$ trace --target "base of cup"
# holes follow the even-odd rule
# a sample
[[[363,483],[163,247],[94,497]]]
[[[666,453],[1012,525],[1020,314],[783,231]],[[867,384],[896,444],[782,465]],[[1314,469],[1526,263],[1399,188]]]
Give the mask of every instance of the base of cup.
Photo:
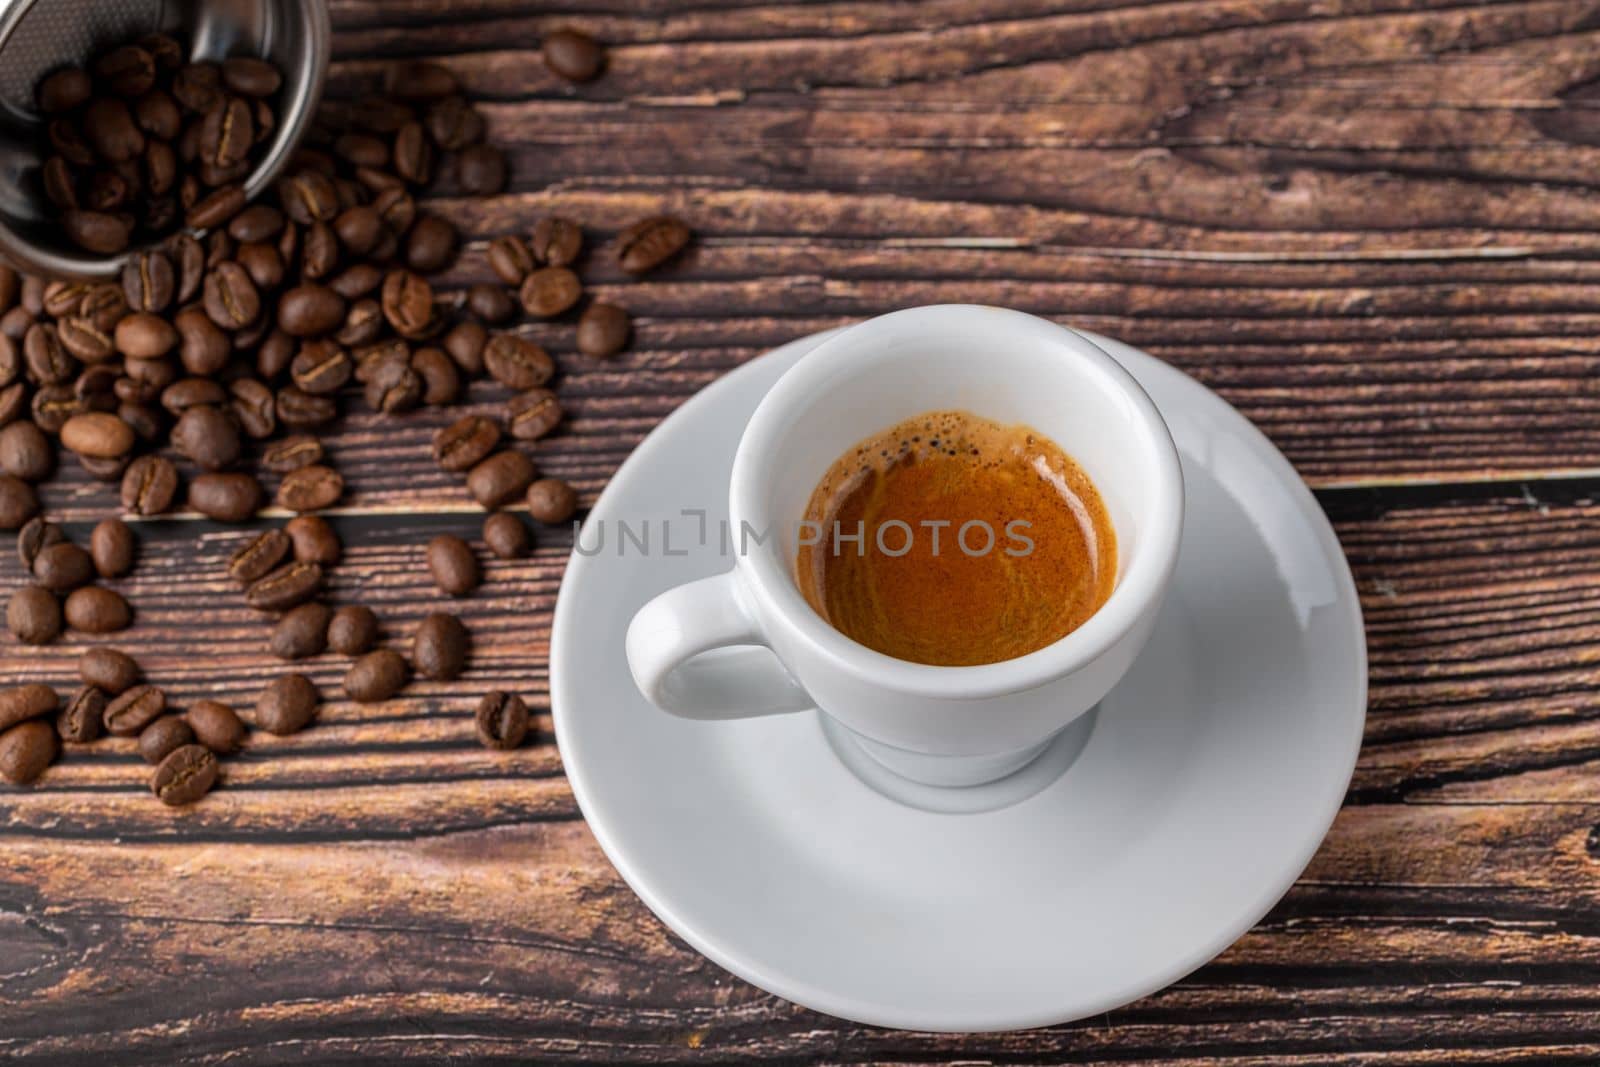
[[[1058,779],[1076,760],[1087,744],[1100,712],[1097,706],[1036,746],[998,755],[949,757],[910,752],[861,737],[826,714],[817,715],[825,737],[842,763],[861,781],[885,797],[908,806],[935,813],[974,813],[1005,808],[1028,798]]]

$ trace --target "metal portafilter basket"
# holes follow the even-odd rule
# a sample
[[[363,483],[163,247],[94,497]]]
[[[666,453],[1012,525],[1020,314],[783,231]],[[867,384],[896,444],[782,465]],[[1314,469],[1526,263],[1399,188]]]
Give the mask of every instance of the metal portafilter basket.
[[[41,116],[35,106],[35,86],[44,75],[61,66],[85,64],[95,53],[152,32],[168,32],[183,41],[193,60],[205,61],[245,55],[267,59],[279,66],[284,80],[277,99],[277,130],[244,185],[251,201],[271,183],[292,155],[317,106],[331,50],[331,33],[325,0],[0,0],[0,257],[23,270],[47,276],[104,279],[119,272],[128,253],[105,256],[86,252],[67,239],[58,210],[45,196],[41,176]]]

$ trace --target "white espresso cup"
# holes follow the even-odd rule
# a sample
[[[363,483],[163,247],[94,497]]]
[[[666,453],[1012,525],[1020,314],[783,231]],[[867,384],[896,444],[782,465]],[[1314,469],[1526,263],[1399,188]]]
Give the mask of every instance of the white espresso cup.
[[[728,572],[666,591],[637,611],[626,636],[626,655],[639,690],[659,709],[694,720],[725,720],[816,709],[843,727],[885,768],[926,785],[965,786],[992,781],[1024,767],[1064,728],[1095,706],[1126,672],[1151,632],[1177,559],[1184,503],[1179,459],[1167,428],[1150,397],[1116,360],[1081,335],[1032,315],[987,306],[941,305],[903,310],[866,321],[824,340],[781,377],[758,406],[737,447],[729,493],[731,539],[736,561]],[[1024,423],[1052,439],[1091,477],[1105,504],[1117,538],[1118,575],[1108,600],[1077,629],[1043,648],[1009,660],[974,666],[935,666],[895,659],[850,639],[817,614],[796,585],[795,564],[809,497],[835,460],[860,441],[922,412],[959,409],[1003,424]]]

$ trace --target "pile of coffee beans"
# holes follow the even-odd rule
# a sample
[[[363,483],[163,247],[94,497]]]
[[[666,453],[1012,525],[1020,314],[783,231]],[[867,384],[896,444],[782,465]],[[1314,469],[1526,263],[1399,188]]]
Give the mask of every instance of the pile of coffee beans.
[[[211,789],[218,779],[218,757],[236,752],[244,745],[249,729],[230,706],[211,700],[200,700],[182,716],[171,711],[164,690],[143,680],[143,671],[130,656],[114,648],[98,647],[85,651],[77,662],[82,685],[63,702],[55,689],[37,682],[0,689],[0,779],[15,785],[32,784],[58,756],[62,742],[87,745],[106,735],[136,739],[137,751],[153,767],[151,790],[164,804],[179,806],[196,802]]]
[[[205,233],[182,231],[132,254],[118,283],[49,282],[0,268],[0,528],[19,529],[18,558],[31,578],[7,604],[7,626],[19,640],[44,644],[64,630],[103,634],[130,625],[129,604],[94,580],[126,574],[135,562],[136,540],[120,518],[99,524],[85,553],[42,516],[34,485],[53,473],[60,445],[95,479],[118,483],[123,510],[147,518],[186,506],[219,523],[252,521],[269,495],[294,518],[241,540],[224,565],[246,605],[274,617],[266,648],[285,662],[332,653],[350,658],[344,695],[359,703],[391,699],[416,677],[448,682],[469,666],[471,634],[455,614],[432,613],[411,633],[410,656],[379,646],[382,627],[370,608],[322,602],[327,576],[343,555],[340,538],[320,512],[339,503],[347,490],[322,438],[350,394],[390,417],[454,403],[473,379],[486,376],[509,391],[503,418],[471,414],[438,430],[432,454],[487,512],[482,541],[498,558],[520,559],[532,548],[528,527],[506,508],[523,503],[541,523],[566,523],[579,506],[571,485],[540,474],[524,450],[559,426],[564,412],[550,384],[556,365],[542,345],[508,328],[521,312],[539,321],[575,313],[581,351],[599,359],[623,350],[632,332],[627,313],[613,303],[588,303],[576,271],[586,240],[580,225],[561,216],[541,219],[529,234],[497,237],[488,258],[504,285],[476,285],[457,303],[435,291],[427,276],[451,265],[460,244],[454,227],[418,204],[425,190],[488,196],[505,186],[506,163],[452,72],[436,63],[403,63],[389,73],[385,94],[328,104],[270,196],[252,205],[239,200],[203,219]],[[202,700],[180,718],[169,714],[160,689],[136,685],[137,666],[116,659],[121,675],[103,667],[57,718],[58,738],[79,743],[103,732],[140,738],[139,751],[158,766],[152,789],[168,804],[196,800],[217,782],[217,761],[244,743],[243,723],[227,706]],[[323,697],[307,676],[293,672],[268,683],[254,704],[254,726],[274,734],[294,733],[314,721]],[[32,781],[59,749],[35,738],[46,709],[24,715],[0,700],[0,776]],[[640,275],[671,259],[691,240],[687,226],[668,216],[628,226],[612,253],[623,270]],[[476,550],[460,538],[442,534],[425,547],[426,564],[443,595],[468,597],[484,579]],[[517,696],[495,692],[479,706],[475,729],[488,747],[514,748],[528,732],[529,710]],[[581,60],[586,45],[553,35],[545,43],[575,81],[599,72],[604,55]],[[224,63],[217,74],[222,98],[251,97],[250,77]],[[178,64],[168,78],[133,95],[166,90],[191,67]],[[75,117],[101,85],[91,77],[88,96],[60,112]],[[32,710],[44,697],[31,690],[15,706]]]
[[[205,229],[219,225],[245,207],[244,182],[279,124],[274,102],[284,79],[276,66],[262,59],[240,55],[218,63],[189,61],[187,48],[171,35],[153,34],[102,52],[85,67],[60,67],[44,77],[34,90],[37,108],[44,117],[41,179],[45,196],[60,212],[65,233],[79,248],[110,256],[138,243],[165,236],[180,226]]]

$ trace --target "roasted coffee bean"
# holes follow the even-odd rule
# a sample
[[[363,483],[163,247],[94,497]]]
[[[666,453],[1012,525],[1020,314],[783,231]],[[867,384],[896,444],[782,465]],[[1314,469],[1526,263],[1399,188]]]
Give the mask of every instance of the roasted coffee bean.
[[[321,441],[309,435],[294,435],[269,444],[266,448],[261,459],[261,466],[270,472],[284,474],[321,462],[326,453]]]
[[[170,434],[171,443],[178,452],[207,471],[218,471],[230,466],[240,457],[242,446],[236,425],[221,409],[208,405],[197,405],[184,410]]]
[[[67,448],[81,456],[112,458],[126,455],[135,445],[135,436],[131,428],[113,413],[89,412],[73,416],[63,426],[60,432],[61,441]]]
[[[342,323],[346,307],[344,299],[331,289],[317,284],[303,284],[287,291],[279,300],[277,321],[280,329],[294,337],[309,337],[332,332]]]
[[[455,228],[443,219],[431,214],[423,213],[418,216],[406,235],[405,252],[405,261],[412,270],[427,273],[437,272],[447,266],[455,256],[458,238]]]
[[[296,386],[307,394],[326,395],[335,393],[351,380],[355,367],[354,362],[346,350],[334,342],[327,340],[312,340],[303,344],[290,366],[291,376]]]
[[[275,394],[261,382],[252,378],[241,378],[229,383],[229,409],[245,433],[252,439],[263,440],[273,435],[277,427]]]
[[[288,536],[283,530],[271,529],[252,536],[230,556],[227,568],[228,575],[242,586],[249,586],[275,569],[289,554],[292,545]]]
[[[454,363],[441,348],[423,347],[414,352],[410,361],[411,367],[423,383],[422,403],[432,406],[440,406],[454,403],[461,390],[460,376]]]
[[[523,743],[529,730],[530,715],[524,701],[517,695],[495,690],[485,694],[478,704],[475,716],[475,730],[482,744],[492,749],[505,750],[515,749]]]
[[[24,360],[29,375],[35,383],[42,385],[57,385],[70,381],[76,372],[76,363],[60,344],[58,332],[53,324],[36,324],[27,331],[23,343]]]
[[[631,320],[625,310],[613,304],[597,302],[590,305],[580,317],[577,330],[577,345],[580,352],[594,358],[606,358],[617,354],[625,348],[631,333]]]
[[[344,320],[334,338],[337,343],[346,347],[367,345],[378,339],[387,325],[378,301],[367,298],[356,301],[348,307]]]
[[[129,455],[109,458],[82,456],[77,457],[80,466],[91,478],[103,482],[110,483],[119,482],[131,460]]]
[[[81,198],[83,207],[92,211],[114,213],[128,206],[133,192],[127,179],[115,171],[102,170],[91,173],[83,184]]]
[[[276,501],[279,506],[295,512],[307,512],[325,509],[335,503],[343,493],[344,481],[341,475],[333,468],[321,465],[312,465],[292,472],[284,477],[277,494]]]
[[[384,226],[383,219],[373,207],[363,204],[351,207],[341,212],[333,222],[333,229],[339,241],[352,255],[365,256],[378,242]]]
[[[529,441],[540,439],[556,427],[563,418],[564,412],[554,392],[540,387],[516,395],[509,401],[507,420],[510,435],[515,439]]]
[[[482,537],[486,545],[495,556],[505,560],[520,559],[527,555],[531,547],[531,540],[527,527],[516,515],[505,512],[497,512],[487,516],[482,529]]]
[[[340,254],[338,237],[332,227],[325,221],[314,222],[306,231],[302,254],[302,273],[305,279],[316,280],[330,275],[338,266]],[[329,290],[336,298],[338,293]]]
[[[19,532],[16,545],[18,558],[25,569],[31,572],[34,561],[41,550],[66,539],[58,527],[41,517],[36,516],[25,524]]]
[[[162,317],[150,312],[135,312],[122,319],[115,328],[114,341],[117,350],[132,359],[148,360],[161,358],[178,345],[179,334],[172,324]]]
[[[54,714],[59,707],[59,696],[51,686],[39,683],[27,683],[0,688],[0,730],[8,729],[18,723]]]
[[[448,471],[464,471],[473,468],[493,451],[500,439],[500,429],[495,422],[481,415],[467,415],[436,432],[433,444],[433,457],[440,467]]]
[[[202,162],[223,169],[234,168],[246,162],[248,152],[254,141],[254,112],[249,102],[237,97],[226,97],[217,101],[205,114],[199,132],[199,151]],[[208,181],[207,184],[221,184]]]
[[[178,202],[171,196],[179,178],[179,165],[174,151],[164,142],[152,141],[144,154],[142,162],[145,191],[149,194],[144,210],[144,221],[147,230],[160,232],[170,228],[177,218],[179,210]]]
[[[191,234],[179,233],[169,238],[164,247],[174,264],[177,280],[176,301],[182,304],[192,300],[200,291],[205,269],[205,259],[203,247]]]
[[[421,403],[425,389],[425,385],[420,375],[411,367],[409,362],[392,359],[382,359],[376,363],[365,384],[364,394],[368,404],[374,410],[392,414],[401,413],[415,409]]]
[[[111,164],[132,160],[145,150],[146,140],[133,118],[132,113],[126,101],[112,97],[100,97],[90,101],[84,109],[82,124],[83,137],[99,158]]]
[[[167,708],[166,694],[161,688],[148,684],[141,684],[130,688],[108,702],[105,709],[103,719],[107,732],[114,736],[131,737],[136,736],[147,726],[163,714]]]
[[[374,264],[362,262],[354,264],[342,271],[328,282],[328,286],[349,301],[353,301],[377,292],[385,277],[383,270]]]
[[[195,738],[192,730],[186,721],[178,715],[163,715],[146,726],[139,734],[137,743],[140,755],[148,764],[159,764],[172,752],[186,745],[194,744]]]
[[[69,699],[56,718],[56,731],[61,740],[76,743],[89,743],[100,737],[103,730],[103,715],[108,702],[108,694],[92,684],[86,684],[78,689]]]
[[[256,727],[279,736],[293,734],[306,727],[316,715],[320,701],[320,696],[314,684],[305,675],[289,674],[275,680],[263,689],[255,704],[254,715]]]
[[[491,376],[507,387],[520,392],[544,385],[554,373],[554,362],[544,349],[532,341],[514,334],[500,333],[492,336],[485,345],[483,353],[484,364]]]
[[[233,523],[245,521],[254,515],[261,503],[262,490],[258,481],[249,474],[234,472],[230,473],[205,473],[195,478],[188,488],[188,503],[191,508],[216,521]]]
[[[339,135],[333,147],[336,154],[354,167],[381,168],[387,166],[389,155],[388,146],[381,138],[368,134],[353,132],[349,132]],[[409,120],[413,116],[407,110],[399,124]]]
[[[427,615],[419,625],[413,640],[412,662],[417,673],[424,678],[445,681],[458,678],[464,668],[470,645],[470,634],[456,615],[438,612]]]
[[[424,61],[408,61],[395,64],[388,71],[386,82],[387,93],[400,100],[415,101],[430,101],[460,93],[460,86],[453,72],[446,67],[436,63]]]
[[[97,327],[91,319],[79,316],[70,316],[57,321],[57,336],[62,346],[72,357],[85,364],[103,364],[114,357],[116,353],[113,337]]]
[[[530,250],[536,262],[546,267],[567,267],[576,262],[583,246],[583,235],[581,227],[570,219],[557,216],[542,217],[536,224],[531,235]]]
[[[379,649],[365,654],[355,661],[344,675],[343,687],[348,697],[358,703],[375,703],[390,699],[402,690],[409,679],[409,669],[403,657],[391,650]]]
[[[5,628],[12,631],[10,635],[26,645],[47,645],[61,633],[61,601],[56,600],[56,594],[41,585],[23,585],[5,602]]]
[[[229,221],[227,228],[228,234],[241,243],[264,243],[275,239],[285,225],[285,218],[282,212],[269,204],[258,203],[242,210]]]
[[[285,613],[274,628],[270,640],[270,650],[274,656],[288,661],[316,656],[326,649],[331,610],[321,603],[311,602],[297,606]]]
[[[279,378],[286,371],[298,349],[298,342],[281,330],[274,328],[263,341],[256,351],[256,370],[259,377],[269,383]]]
[[[150,90],[156,79],[156,63],[150,53],[136,45],[125,45],[113,49],[99,57],[94,64],[94,72],[97,78],[113,92],[124,97],[136,97]]]
[[[0,387],[8,386],[20,378],[24,370],[24,359],[16,340],[0,331]],[[14,307],[12,311],[23,310]]]
[[[236,262],[228,261],[219,264],[207,275],[203,285],[205,311],[215,324],[226,330],[238,330],[253,324],[260,313],[260,297],[249,274]]]
[[[73,210],[80,208],[80,202],[77,192],[77,179],[70,164],[61,156],[55,155],[46,160],[41,172],[41,179],[46,196],[57,209],[64,210]]]
[[[284,565],[251,584],[245,592],[246,603],[257,611],[281,612],[310,600],[320,591],[323,581],[323,571],[319,564],[296,561]]]
[[[82,633],[99,634],[119,631],[127,628],[131,621],[131,610],[126,600],[114,591],[97,586],[85,586],[74,590],[66,597],[63,607],[64,618],[69,627]]]
[[[507,166],[504,154],[499,148],[486,144],[475,144],[464,149],[457,158],[455,168],[458,184],[465,194],[482,197],[493,196],[503,191],[507,182]]]
[[[166,458],[153,455],[146,455],[135,458],[124,474],[121,484],[121,502],[124,509],[134,514],[148,516],[164,514],[172,508],[178,489],[178,476],[175,466]]]
[[[45,282],[42,294],[42,309],[44,314],[58,318],[76,313],[81,307],[83,299],[91,289],[88,283],[62,281]]]
[[[185,370],[191,375],[210,375],[218,373],[226,364],[232,350],[228,336],[201,307],[189,307],[178,313],[173,321],[179,336],[179,356]]]
[[[18,306],[7,311],[4,316],[0,316],[0,331],[15,344],[20,344],[35,321],[35,317],[26,307]]]
[[[578,498],[575,490],[565,481],[554,478],[544,478],[533,482],[528,488],[526,496],[530,514],[537,521],[548,524],[559,524],[569,521],[577,510]]]
[[[527,242],[520,237],[508,235],[494,239],[488,247],[488,259],[491,267],[506,285],[518,287],[537,266]]]
[[[264,243],[242,244],[237,251],[236,260],[245,270],[259,291],[276,291],[285,280],[286,268],[283,260],[275,245]]]
[[[659,216],[641,220],[629,226],[618,235],[617,242],[618,262],[623,270],[635,275],[647,273],[673,258],[685,248],[691,237],[688,227],[678,219],[668,216]]]
[[[605,52],[596,40],[588,35],[572,29],[561,29],[545,34],[541,49],[545,64],[551,72],[568,81],[581,83],[592,80],[599,75],[605,65]]]
[[[381,302],[384,313],[392,328],[403,337],[417,340],[427,335],[435,323],[434,298],[432,287],[422,278],[412,272],[396,270],[389,273],[383,282]]]
[[[152,138],[147,147],[147,153],[159,144],[176,140],[181,131],[182,115],[176,100],[164,90],[156,88],[144,94],[132,103],[132,109],[135,121],[141,130]]]
[[[243,185],[232,183],[213,190],[190,206],[185,215],[185,225],[193,229],[213,229],[224,225],[236,214],[245,207],[247,200]]]
[[[483,115],[462,96],[454,95],[436,101],[428,107],[424,120],[426,129],[434,144],[445,151],[456,152],[482,140],[487,129]]]
[[[363,654],[370,650],[376,639],[378,631],[377,619],[373,612],[364,606],[354,605],[339,608],[333,614],[328,626],[327,640],[329,648],[342,655],[355,656]]]
[[[396,244],[387,246],[385,241],[391,241],[409,231],[415,220],[417,211],[414,199],[402,183],[378,193],[372,205],[389,232],[385,234],[380,233],[379,239],[371,254],[374,258],[389,259]]]
[[[46,115],[54,115],[73,110],[87,102],[93,92],[93,84],[88,74],[79,67],[63,67],[52,72],[38,83],[35,99],[39,110]]]
[[[30,484],[10,474],[0,474],[0,530],[18,530],[39,511],[38,496]]]
[[[536,476],[534,465],[523,453],[513,450],[504,450],[480,462],[469,471],[467,478],[468,491],[481,506],[492,510],[503,506],[524,493]]]
[[[314,563],[327,568],[337,562],[342,552],[342,545],[331,525],[322,516],[310,515],[298,515],[285,525],[284,531],[292,542],[294,559],[303,563]]]
[[[487,284],[477,284],[468,289],[467,306],[473,314],[485,321],[494,324],[503,324],[513,318],[516,312],[516,303],[508,291],[502,286]]]
[[[465,374],[475,377],[484,371],[483,352],[488,336],[483,325],[473,319],[458,324],[447,333],[441,343],[448,355]]]
[[[85,685],[95,687],[112,696],[119,695],[138,683],[142,674],[135,660],[126,654],[116,649],[97,647],[88,649],[81,655],[78,663],[79,675]]]
[[[292,429],[301,430],[322,427],[333,421],[337,414],[336,401],[331,397],[308,394],[296,387],[290,386],[279,391],[277,397],[277,413],[279,422]]]
[[[316,221],[329,221],[335,217],[340,209],[336,188],[326,176],[311,170],[303,170],[279,183],[279,195],[283,208],[290,218],[305,227]]]
[[[58,434],[67,421],[74,415],[87,410],[87,406],[69,385],[51,385],[41,387],[34,393],[31,409],[32,419],[41,429],[51,434]]]
[[[0,432],[0,472],[31,482],[37,482],[48,476],[54,466],[54,449],[46,435],[32,421],[20,420],[5,426]]]
[[[117,365],[101,363],[86,367],[73,385],[74,391],[96,410],[109,410],[116,404],[115,383],[122,376]]]
[[[39,585],[54,593],[64,593],[84,585],[93,579],[95,573],[93,561],[89,553],[79,546],[69,541],[63,541],[41,550],[34,561],[33,574]]]
[[[103,578],[116,578],[127,574],[132,569],[137,553],[136,539],[130,527],[120,519],[113,517],[102,520],[93,528],[90,538],[90,551],[95,571]]]
[[[203,745],[188,744],[174,750],[163,759],[152,776],[151,790],[163,804],[176,807],[194,804],[204,797],[216,784],[219,774],[219,766],[215,754]]]
[[[277,67],[267,61],[251,57],[233,57],[223,61],[221,68],[223,82],[231,91],[253,97],[262,98],[269,97],[278,91],[282,83],[282,76]]]
[[[13,785],[28,785],[37,780],[59,754],[59,740],[52,725],[36,719],[14,726],[0,734],[0,778]]]
[[[557,316],[573,307],[582,296],[582,285],[576,274],[566,267],[544,267],[528,275],[519,290],[519,297],[525,311],[535,318],[549,318]]]
[[[434,149],[422,124],[414,121],[406,124],[397,131],[392,150],[392,163],[395,173],[414,185],[426,185],[433,179]]]
[[[229,754],[239,751],[245,743],[247,730],[243,722],[231,706],[212,700],[200,700],[191,705],[184,717],[198,742],[216,754]]]
[[[481,570],[476,557],[466,542],[453,535],[441,534],[434,537],[429,543],[426,550],[427,563],[435,583],[442,592],[455,597],[465,596],[478,586],[481,580]]]

